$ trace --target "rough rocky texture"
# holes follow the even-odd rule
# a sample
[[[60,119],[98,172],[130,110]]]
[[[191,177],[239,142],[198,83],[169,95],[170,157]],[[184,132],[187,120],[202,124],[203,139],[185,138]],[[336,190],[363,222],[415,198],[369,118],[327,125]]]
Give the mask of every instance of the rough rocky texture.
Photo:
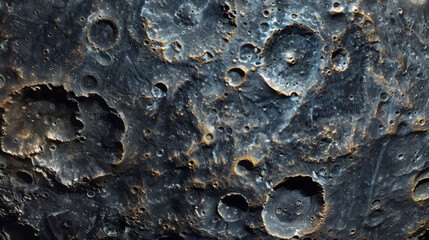
[[[24,1],[0,0],[0,239],[316,239],[429,239],[429,83],[428,50],[429,4],[426,0],[375,1],[371,0],[260,0],[117,0],[44,0]]]

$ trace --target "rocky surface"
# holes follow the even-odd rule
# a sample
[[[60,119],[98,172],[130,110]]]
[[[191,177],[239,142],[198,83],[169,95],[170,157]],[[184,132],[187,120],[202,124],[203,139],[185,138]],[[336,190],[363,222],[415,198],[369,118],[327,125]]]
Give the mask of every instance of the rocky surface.
[[[427,65],[429,57],[429,2],[422,0],[375,1],[371,0],[303,0],[297,1],[275,0],[124,0],[114,1],[92,0],[44,0],[24,1],[0,0],[0,213],[0,239],[300,239],[304,240],[343,239],[429,239],[429,72]]]

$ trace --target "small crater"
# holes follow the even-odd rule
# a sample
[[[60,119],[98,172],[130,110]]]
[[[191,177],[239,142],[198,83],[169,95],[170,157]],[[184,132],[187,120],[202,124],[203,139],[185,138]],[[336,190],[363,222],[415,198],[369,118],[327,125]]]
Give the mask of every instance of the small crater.
[[[338,2],[333,2],[333,7],[336,8],[340,7],[341,4]]]
[[[339,48],[332,53],[331,58],[331,63],[334,68],[337,72],[341,72],[346,70],[348,68],[350,61],[350,57],[348,51],[343,48]]]
[[[109,52],[102,51],[98,51],[96,55],[96,60],[99,64],[103,66],[107,66],[111,64],[113,62],[112,57],[107,53]]]
[[[206,51],[202,56],[202,58],[201,58],[204,63],[206,63],[212,61],[214,57],[213,53],[212,53],[208,51]]]
[[[248,208],[248,203],[246,199],[242,194],[238,193],[230,193],[221,198],[221,199],[218,204],[218,212],[221,217],[227,222],[235,222],[242,219],[244,215],[245,215]]]
[[[413,195],[414,200],[419,201],[423,201],[429,199],[429,178],[424,178],[420,180],[419,180],[415,186],[412,192],[412,197]]]
[[[97,80],[94,76],[90,75],[86,75],[88,76],[84,76],[81,80],[80,85],[83,90],[92,90],[97,88]]]
[[[244,125],[244,132],[247,132],[245,133],[250,132],[251,129],[250,126],[246,125],[245,127]]]
[[[235,170],[237,174],[243,176],[247,174],[254,168],[254,164],[250,160],[244,159],[246,160],[240,160],[237,164],[235,168]]]
[[[154,85],[152,89],[152,95],[157,98],[164,98],[167,94],[168,88],[164,83],[160,82]]]
[[[192,205],[198,205],[204,201],[203,194],[198,190],[196,190],[192,189],[187,192],[186,197],[185,197],[187,202]]]
[[[228,70],[225,75],[225,82],[230,86],[235,87],[241,85],[245,79],[245,71],[241,68],[232,68]]]
[[[314,181],[311,177],[305,176],[297,176],[293,177],[289,177],[283,182],[274,187],[269,196],[262,212],[262,216],[266,230],[271,236],[282,238],[290,238],[297,235],[300,236],[312,232],[321,221],[324,211],[325,205],[323,187],[318,183]]]
[[[182,48],[182,44],[178,41],[177,40],[172,43],[172,47],[175,52],[179,53],[181,52],[183,47]]]
[[[164,150],[163,149],[159,149],[156,153],[157,158],[158,157],[162,157],[164,154]]]
[[[264,33],[265,31],[266,33],[269,29],[269,24],[265,22],[261,23],[259,26],[259,30]]]
[[[381,205],[381,201],[377,199],[373,200],[371,205],[371,209],[379,209]]]
[[[337,14],[343,14],[345,13],[344,8],[340,2],[336,1],[335,0],[332,4],[332,9],[331,7],[330,13],[334,15]]]
[[[239,50],[239,57],[240,61],[245,62],[253,62],[257,61],[258,57],[261,52],[261,50],[254,45],[250,43],[246,43],[241,46]]]
[[[205,139],[207,142],[211,142],[215,139],[214,138],[213,134],[209,133],[205,135]]]
[[[342,172],[342,170],[340,166],[341,165],[336,165],[330,170],[329,175],[329,177],[336,177],[341,176]]]
[[[119,38],[119,30],[116,23],[109,19],[101,19],[94,22],[89,28],[87,32],[87,37],[89,42],[96,48],[102,50],[106,50],[111,48],[118,42]]]
[[[266,10],[263,11],[263,16],[267,18],[270,16],[271,12],[270,11],[266,9]]]
[[[384,102],[388,100],[389,99],[389,95],[385,92],[384,92],[380,94],[380,100]]]
[[[27,186],[32,184],[33,182],[33,178],[31,174],[25,171],[22,171],[20,170],[15,173],[15,177],[13,177],[13,181],[15,181],[18,185],[23,186]]]

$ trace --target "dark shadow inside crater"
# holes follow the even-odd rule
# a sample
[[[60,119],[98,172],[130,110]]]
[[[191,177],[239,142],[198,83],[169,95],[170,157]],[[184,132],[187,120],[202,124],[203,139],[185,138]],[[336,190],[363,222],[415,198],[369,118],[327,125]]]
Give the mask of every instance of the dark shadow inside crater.
[[[77,182],[87,181],[110,173],[113,167],[122,160],[124,150],[121,141],[123,135],[125,131],[125,126],[123,121],[116,110],[108,106],[106,102],[101,96],[90,93],[88,97],[76,97],[80,111],[77,117],[84,124],[83,129],[79,131],[75,140],[65,143],[60,143],[53,141],[49,142],[51,146],[49,150],[35,156],[33,161],[38,165],[53,170],[56,174],[56,179],[64,185],[71,185]]]
[[[68,185],[108,174],[113,166],[122,160],[123,148],[121,140],[125,130],[125,124],[115,109],[111,108],[101,96],[92,93],[87,97],[76,97],[73,92],[68,91],[62,86],[39,84],[40,85],[27,86],[13,93],[5,105],[3,116],[4,124],[1,142],[3,151],[14,156],[25,158],[31,158],[34,165],[41,167],[55,174],[57,180],[64,185]],[[17,178],[25,184],[33,181],[23,172],[17,172]]]
[[[307,196],[310,196],[319,195],[319,201],[320,199],[322,203],[323,201],[323,189],[321,185],[313,181],[311,177],[301,176],[297,176],[295,177],[287,178],[284,182],[276,186],[274,189],[275,190],[282,188],[292,191],[296,190]]]
[[[244,211],[248,209],[248,204],[245,198],[240,194],[232,194],[234,195],[225,196],[221,201],[226,205],[231,208],[235,208],[240,209]]]
[[[27,86],[18,91],[14,92],[6,103],[3,115],[4,124],[3,128],[2,147],[2,151],[16,156],[27,157],[42,152],[48,138],[50,140],[62,142],[73,140],[77,132],[84,126],[76,117],[79,110],[76,100],[73,99],[73,94],[67,91],[61,86],[58,87],[50,85],[41,84],[39,85]]]

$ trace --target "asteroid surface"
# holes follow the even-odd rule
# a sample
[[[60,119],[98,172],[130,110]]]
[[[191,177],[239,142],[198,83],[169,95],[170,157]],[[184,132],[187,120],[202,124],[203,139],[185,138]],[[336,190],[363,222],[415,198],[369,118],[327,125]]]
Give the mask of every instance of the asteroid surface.
[[[429,2],[425,0],[376,1],[372,0],[259,0],[84,0],[42,0],[24,1],[0,0],[0,239],[112,239],[183,240],[240,239],[275,240],[394,239],[429,240],[429,68],[426,63],[429,58]]]

